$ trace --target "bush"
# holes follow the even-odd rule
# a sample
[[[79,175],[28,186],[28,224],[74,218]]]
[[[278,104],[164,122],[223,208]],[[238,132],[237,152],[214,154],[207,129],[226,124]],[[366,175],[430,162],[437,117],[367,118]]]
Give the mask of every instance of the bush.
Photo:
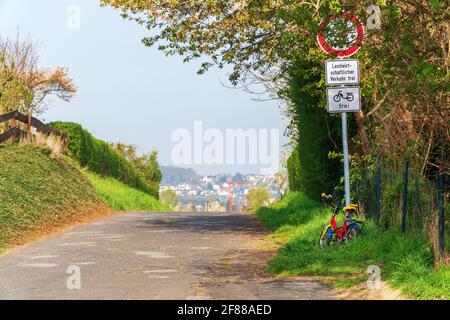
[[[69,147],[70,155],[78,161],[83,166],[100,175],[114,178],[134,188],[142,191],[156,198],[159,198],[159,185],[148,185],[140,175],[134,166],[124,158],[117,153],[110,145],[103,141],[97,139],[80,125],[75,123],[63,122],[53,122],[51,126],[66,131],[69,137]]]
[[[251,210],[255,210],[263,206],[268,204],[268,202],[270,199],[270,194],[266,186],[265,185],[261,185],[256,187],[249,190],[247,195],[246,197],[248,204],[248,208]]]
[[[179,201],[178,195],[177,195],[175,191],[169,188],[165,190],[160,193],[160,201],[164,204],[170,206],[171,208],[175,208],[178,205]]]
[[[292,152],[287,161],[288,179],[288,185],[289,191],[296,192],[300,191],[300,161],[299,156],[298,145]]]

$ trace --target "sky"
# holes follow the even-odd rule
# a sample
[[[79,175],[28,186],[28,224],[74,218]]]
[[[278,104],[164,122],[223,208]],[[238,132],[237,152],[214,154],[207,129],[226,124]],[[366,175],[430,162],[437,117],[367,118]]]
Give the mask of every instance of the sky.
[[[226,129],[278,130],[278,143],[280,147],[288,141],[283,137],[284,125],[278,101],[252,101],[255,97],[241,90],[227,87],[227,70],[214,69],[201,76],[197,75],[199,62],[183,63],[180,56],[167,57],[155,47],[147,48],[140,41],[151,32],[134,23],[121,18],[119,11],[99,6],[99,0],[0,0],[0,38],[16,38],[18,31],[22,40],[28,36],[38,43],[41,66],[47,68],[65,65],[78,88],[76,96],[68,103],[53,98],[48,111],[40,117],[47,122],[57,120],[77,122],[98,138],[110,142],[120,142],[137,145],[139,152],[148,152],[155,149],[159,152],[160,163],[164,165],[178,165],[192,168],[201,174],[234,173],[259,173],[264,165],[259,161],[255,164],[250,162],[225,164],[208,164],[203,161],[196,163],[175,163],[172,153],[178,141],[172,141],[172,135],[184,128],[194,136],[194,122],[201,121],[204,130],[217,128],[225,136]]]

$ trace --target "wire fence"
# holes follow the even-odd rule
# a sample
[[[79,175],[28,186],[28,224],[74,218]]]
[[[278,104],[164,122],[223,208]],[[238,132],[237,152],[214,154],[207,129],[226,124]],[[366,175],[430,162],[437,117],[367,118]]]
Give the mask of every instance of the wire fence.
[[[380,229],[398,228],[400,233],[424,233],[429,236],[437,257],[445,256],[450,250],[450,220],[448,214],[450,181],[448,173],[442,173],[426,179],[410,168],[410,163],[406,160],[403,165],[403,170],[395,172],[383,165],[382,159],[378,157],[375,169],[364,169],[358,179],[354,179],[352,188],[357,202],[366,218],[375,221]]]

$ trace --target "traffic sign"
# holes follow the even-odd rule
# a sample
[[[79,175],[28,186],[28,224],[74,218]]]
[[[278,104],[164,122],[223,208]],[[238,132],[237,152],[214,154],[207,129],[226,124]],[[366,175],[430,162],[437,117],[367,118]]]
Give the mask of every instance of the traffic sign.
[[[333,88],[327,88],[327,102],[328,112],[333,113],[352,112],[356,112],[360,111],[361,106],[360,95],[360,87],[335,87]]]
[[[358,60],[354,59],[346,59],[348,60],[341,59],[336,60],[329,60],[325,62],[325,66],[326,82],[327,85],[355,85],[359,84],[360,79],[359,64]]]
[[[361,47],[366,32],[364,24],[359,19],[357,16],[350,12],[343,12],[337,16],[333,15],[329,16],[321,22],[319,32],[317,35],[317,40],[321,49],[328,54],[334,54],[340,57],[348,57],[356,53]],[[344,21],[347,27],[347,32],[344,36],[346,39],[345,44],[339,45],[333,43],[336,37],[336,34],[338,27],[335,26]]]

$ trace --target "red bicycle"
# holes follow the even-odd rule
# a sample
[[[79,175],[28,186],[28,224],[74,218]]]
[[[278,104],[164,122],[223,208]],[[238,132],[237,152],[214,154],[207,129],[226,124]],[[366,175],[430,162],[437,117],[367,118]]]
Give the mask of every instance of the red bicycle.
[[[358,206],[355,204],[351,204],[343,208],[343,210],[345,213],[345,219],[344,224],[339,228],[336,221],[336,216],[339,212],[341,207],[335,203],[333,203],[333,198],[331,195],[327,195],[323,192],[322,197],[325,204],[330,203],[334,208],[330,222],[322,231],[319,243],[321,247],[328,246],[333,243],[344,244],[349,240],[353,239],[357,237],[361,234],[364,225],[363,221],[354,220],[353,215],[359,213],[357,212]]]

